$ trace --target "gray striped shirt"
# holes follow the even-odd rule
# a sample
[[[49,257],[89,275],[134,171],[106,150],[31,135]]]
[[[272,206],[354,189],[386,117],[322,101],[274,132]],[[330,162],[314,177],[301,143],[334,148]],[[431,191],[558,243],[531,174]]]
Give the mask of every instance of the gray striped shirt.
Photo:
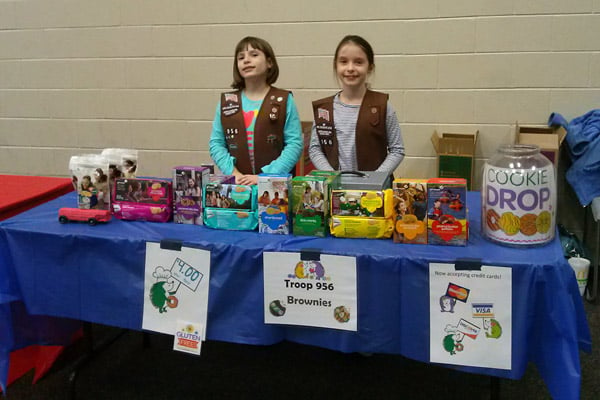
[[[358,170],[356,152],[355,132],[360,106],[361,105],[351,105],[340,102],[339,93],[335,95],[333,103],[334,113],[333,117],[338,142],[340,170]],[[395,112],[389,102],[387,102],[387,109],[386,128],[388,144],[388,153],[386,158],[376,171],[384,171],[392,174],[404,158],[405,152],[403,141],[398,120]],[[325,155],[322,151],[313,121],[312,133],[309,148],[309,155],[312,162],[315,167],[320,170],[333,170]]]

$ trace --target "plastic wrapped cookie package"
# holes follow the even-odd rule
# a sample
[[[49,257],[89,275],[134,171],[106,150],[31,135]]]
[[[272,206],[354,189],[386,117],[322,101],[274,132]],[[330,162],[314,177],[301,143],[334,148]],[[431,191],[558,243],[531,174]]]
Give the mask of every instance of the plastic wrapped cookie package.
[[[77,193],[77,207],[81,209],[95,209],[108,210],[110,207],[110,187],[107,173],[109,166],[108,161],[104,156],[97,154],[84,154],[71,157],[69,163],[69,170],[74,189]]]
[[[112,181],[118,178],[133,178],[137,177],[139,168],[138,163],[138,150],[134,149],[114,148],[106,148],[102,150],[101,155],[107,159],[109,163],[109,179]]]

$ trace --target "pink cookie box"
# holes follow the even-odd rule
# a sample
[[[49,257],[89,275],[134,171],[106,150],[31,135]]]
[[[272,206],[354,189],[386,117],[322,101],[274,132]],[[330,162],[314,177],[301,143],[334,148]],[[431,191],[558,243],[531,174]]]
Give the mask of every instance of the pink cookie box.
[[[171,182],[160,179],[146,179],[136,178],[132,179],[122,178],[116,179],[115,190],[113,196],[113,214],[116,218],[126,220],[138,220],[156,222],[167,222],[171,219],[172,211],[172,205]]]

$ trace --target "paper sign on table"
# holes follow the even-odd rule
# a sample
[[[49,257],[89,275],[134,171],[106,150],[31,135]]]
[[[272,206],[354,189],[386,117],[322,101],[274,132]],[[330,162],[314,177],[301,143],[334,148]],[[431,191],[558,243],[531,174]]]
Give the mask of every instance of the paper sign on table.
[[[356,257],[325,255],[317,255],[317,257],[301,257],[301,253],[283,252],[263,252],[264,274],[264,313],[265,323],[299,325],[329,328],[353,331],[357,331],[358,315],[356,289]]]
[[[455,270],[454,264],[446,264],[430,263],[430,362],[489,368],[511,369],[512,339],[512,269],[505,267],[482,266],[480,270]]]
[[[173,350],[179,351],[197,355],[200,355],[202,341],[204,337],[204,327],[197,323],[187,321],[177,320],[177,328],[174,335],[174,341]]]
[[[195,321],[202,326],[206,326],[210,272],[210,252],[205,250],[187,247],[183,247],[179,250],[162,249],[158,243],[147,242],[145,267],[143,329],[169,334],[176,332],[178,320],[189,321]],[[201,333],[204,340],[204,328]]]

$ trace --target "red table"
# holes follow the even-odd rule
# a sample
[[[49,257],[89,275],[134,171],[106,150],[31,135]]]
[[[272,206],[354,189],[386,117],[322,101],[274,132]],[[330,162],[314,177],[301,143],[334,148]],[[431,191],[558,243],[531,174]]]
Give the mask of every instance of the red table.
[[[0,175],[0,221],[4,220],[36,206],[70,192],[74,189],[70,179],[64,178],[33,176]],[[63,350],[65,346],[46,346],[34,345],[11,352],[9,374],[7,383],[9,384],[35,367],[34,383],[46,373]]]
[[[74,189],[70,179],[66,178],[31,176],[5,175],[0,175],[0,221],[20,213],[52,199],[56,198],[69,192]]]

